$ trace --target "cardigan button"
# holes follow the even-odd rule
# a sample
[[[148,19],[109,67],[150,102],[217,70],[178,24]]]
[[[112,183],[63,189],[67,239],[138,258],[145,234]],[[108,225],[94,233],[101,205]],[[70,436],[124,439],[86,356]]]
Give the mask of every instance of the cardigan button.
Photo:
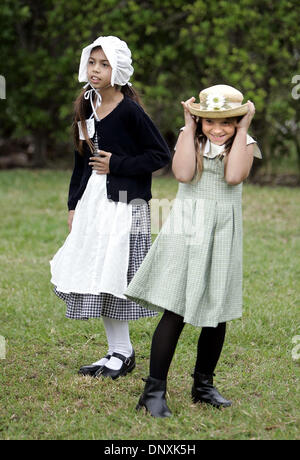
[[[107,184],[109,184],[109,180],[107,180]]]
[[[111,195],[107,195],[107,198],[110,199],[111,197]]]

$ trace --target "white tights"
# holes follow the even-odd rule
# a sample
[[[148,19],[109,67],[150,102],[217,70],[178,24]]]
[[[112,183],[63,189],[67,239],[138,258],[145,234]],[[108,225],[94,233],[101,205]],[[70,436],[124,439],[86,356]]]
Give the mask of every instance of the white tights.
[[[129,325],[127,321],[122,321],[109,318],[104,316],[102,317],[106,333],[108,344],[108,353],[106,354],[112,355],[112,353],[116,352],[128,357],[132,354],[133,348],[130,340],[129,331]],[[111,359],[103,358],[92,364],[103,365],[111,369],[119,370],[123,364],[121,360],[115,357],[109,358]]]

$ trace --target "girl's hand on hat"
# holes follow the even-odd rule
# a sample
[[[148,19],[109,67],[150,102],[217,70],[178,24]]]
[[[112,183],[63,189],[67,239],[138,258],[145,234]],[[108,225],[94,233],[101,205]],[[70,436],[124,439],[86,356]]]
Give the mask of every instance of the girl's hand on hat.
[[[237,129],[243,129],[248,130],[255,113],[255,107],[253,103],[249,100],[247,101],[248,107],[248,111],[243,117],[237,125]]]
[[[195,98],[193,97],[185,101],[181,101],[184,111],[185,127],[190,128],[191,128],[194,130],[196,130],[197,124],[196,119],[190,112],[188,106],[188,104],[195,102]]]
[[[97,171],[97,174],[108,174],[110,171],[109,167],[110,157],[113,155],[109,152],[107,152],[103,150],[99,150],[98,153],[101,156],[97,157],[90,157],[90,160],[89,165],[91,165],[93,170]]]

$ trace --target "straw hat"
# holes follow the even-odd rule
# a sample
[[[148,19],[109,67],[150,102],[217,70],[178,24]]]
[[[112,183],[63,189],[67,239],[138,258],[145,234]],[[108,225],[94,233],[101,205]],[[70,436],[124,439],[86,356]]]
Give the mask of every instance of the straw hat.
[[[243,98],[243,94],[239,91],[232,87],[227,85],[216,85],[202,90],[199,94],[200,103],[190,103],[188,107],[191,114],[201,117],[212,118],[225,118],[245,115],[248,111],[248,104],[242,104]]]

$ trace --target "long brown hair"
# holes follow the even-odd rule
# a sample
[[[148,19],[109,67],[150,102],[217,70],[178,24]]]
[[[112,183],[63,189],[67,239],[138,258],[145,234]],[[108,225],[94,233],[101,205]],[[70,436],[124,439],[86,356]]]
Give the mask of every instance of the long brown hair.
[[[95,151],[94,150],[94,146],[92,140],[88,136],[87,128],[85,120],[91,115],[91,108],[90,99],[85,100],[84,96],[84,92],[92,88],[89,84],[86,88],[83,88],[74,102],[74,110],[73,127],[74,143],[78,151],[83,155],[83,145],[84,141],[79,139],[79,131],[77,122],[81,121],[81,126],[84,137],[87,144],[91,152]],[[127,84],[123,86],[116,85],[116,88],[121,91],[124,96],[129,98],[133,100],[137,103],[142,106],[142,102],[140,97],[137,91],[132,87]],[[97,46],[91,50],[91,52],[101,47]]]
[[[195,181],[198,181],[201,177],[203,170],[203,154],[207,138],[203,133],[202,128],[202,120],[200,117],[197,123],[197,126],[194,139],[195,144],[196,156],[196,170]],[[236,134],[236,130],[234,134],[225,144],[224,154],[227,155],[230,151]],[[233,117],[230,119],[237,119],[237,121],[240,121],[242,117]],[[224,155],[220,156],[221,161],[224,157]]]

